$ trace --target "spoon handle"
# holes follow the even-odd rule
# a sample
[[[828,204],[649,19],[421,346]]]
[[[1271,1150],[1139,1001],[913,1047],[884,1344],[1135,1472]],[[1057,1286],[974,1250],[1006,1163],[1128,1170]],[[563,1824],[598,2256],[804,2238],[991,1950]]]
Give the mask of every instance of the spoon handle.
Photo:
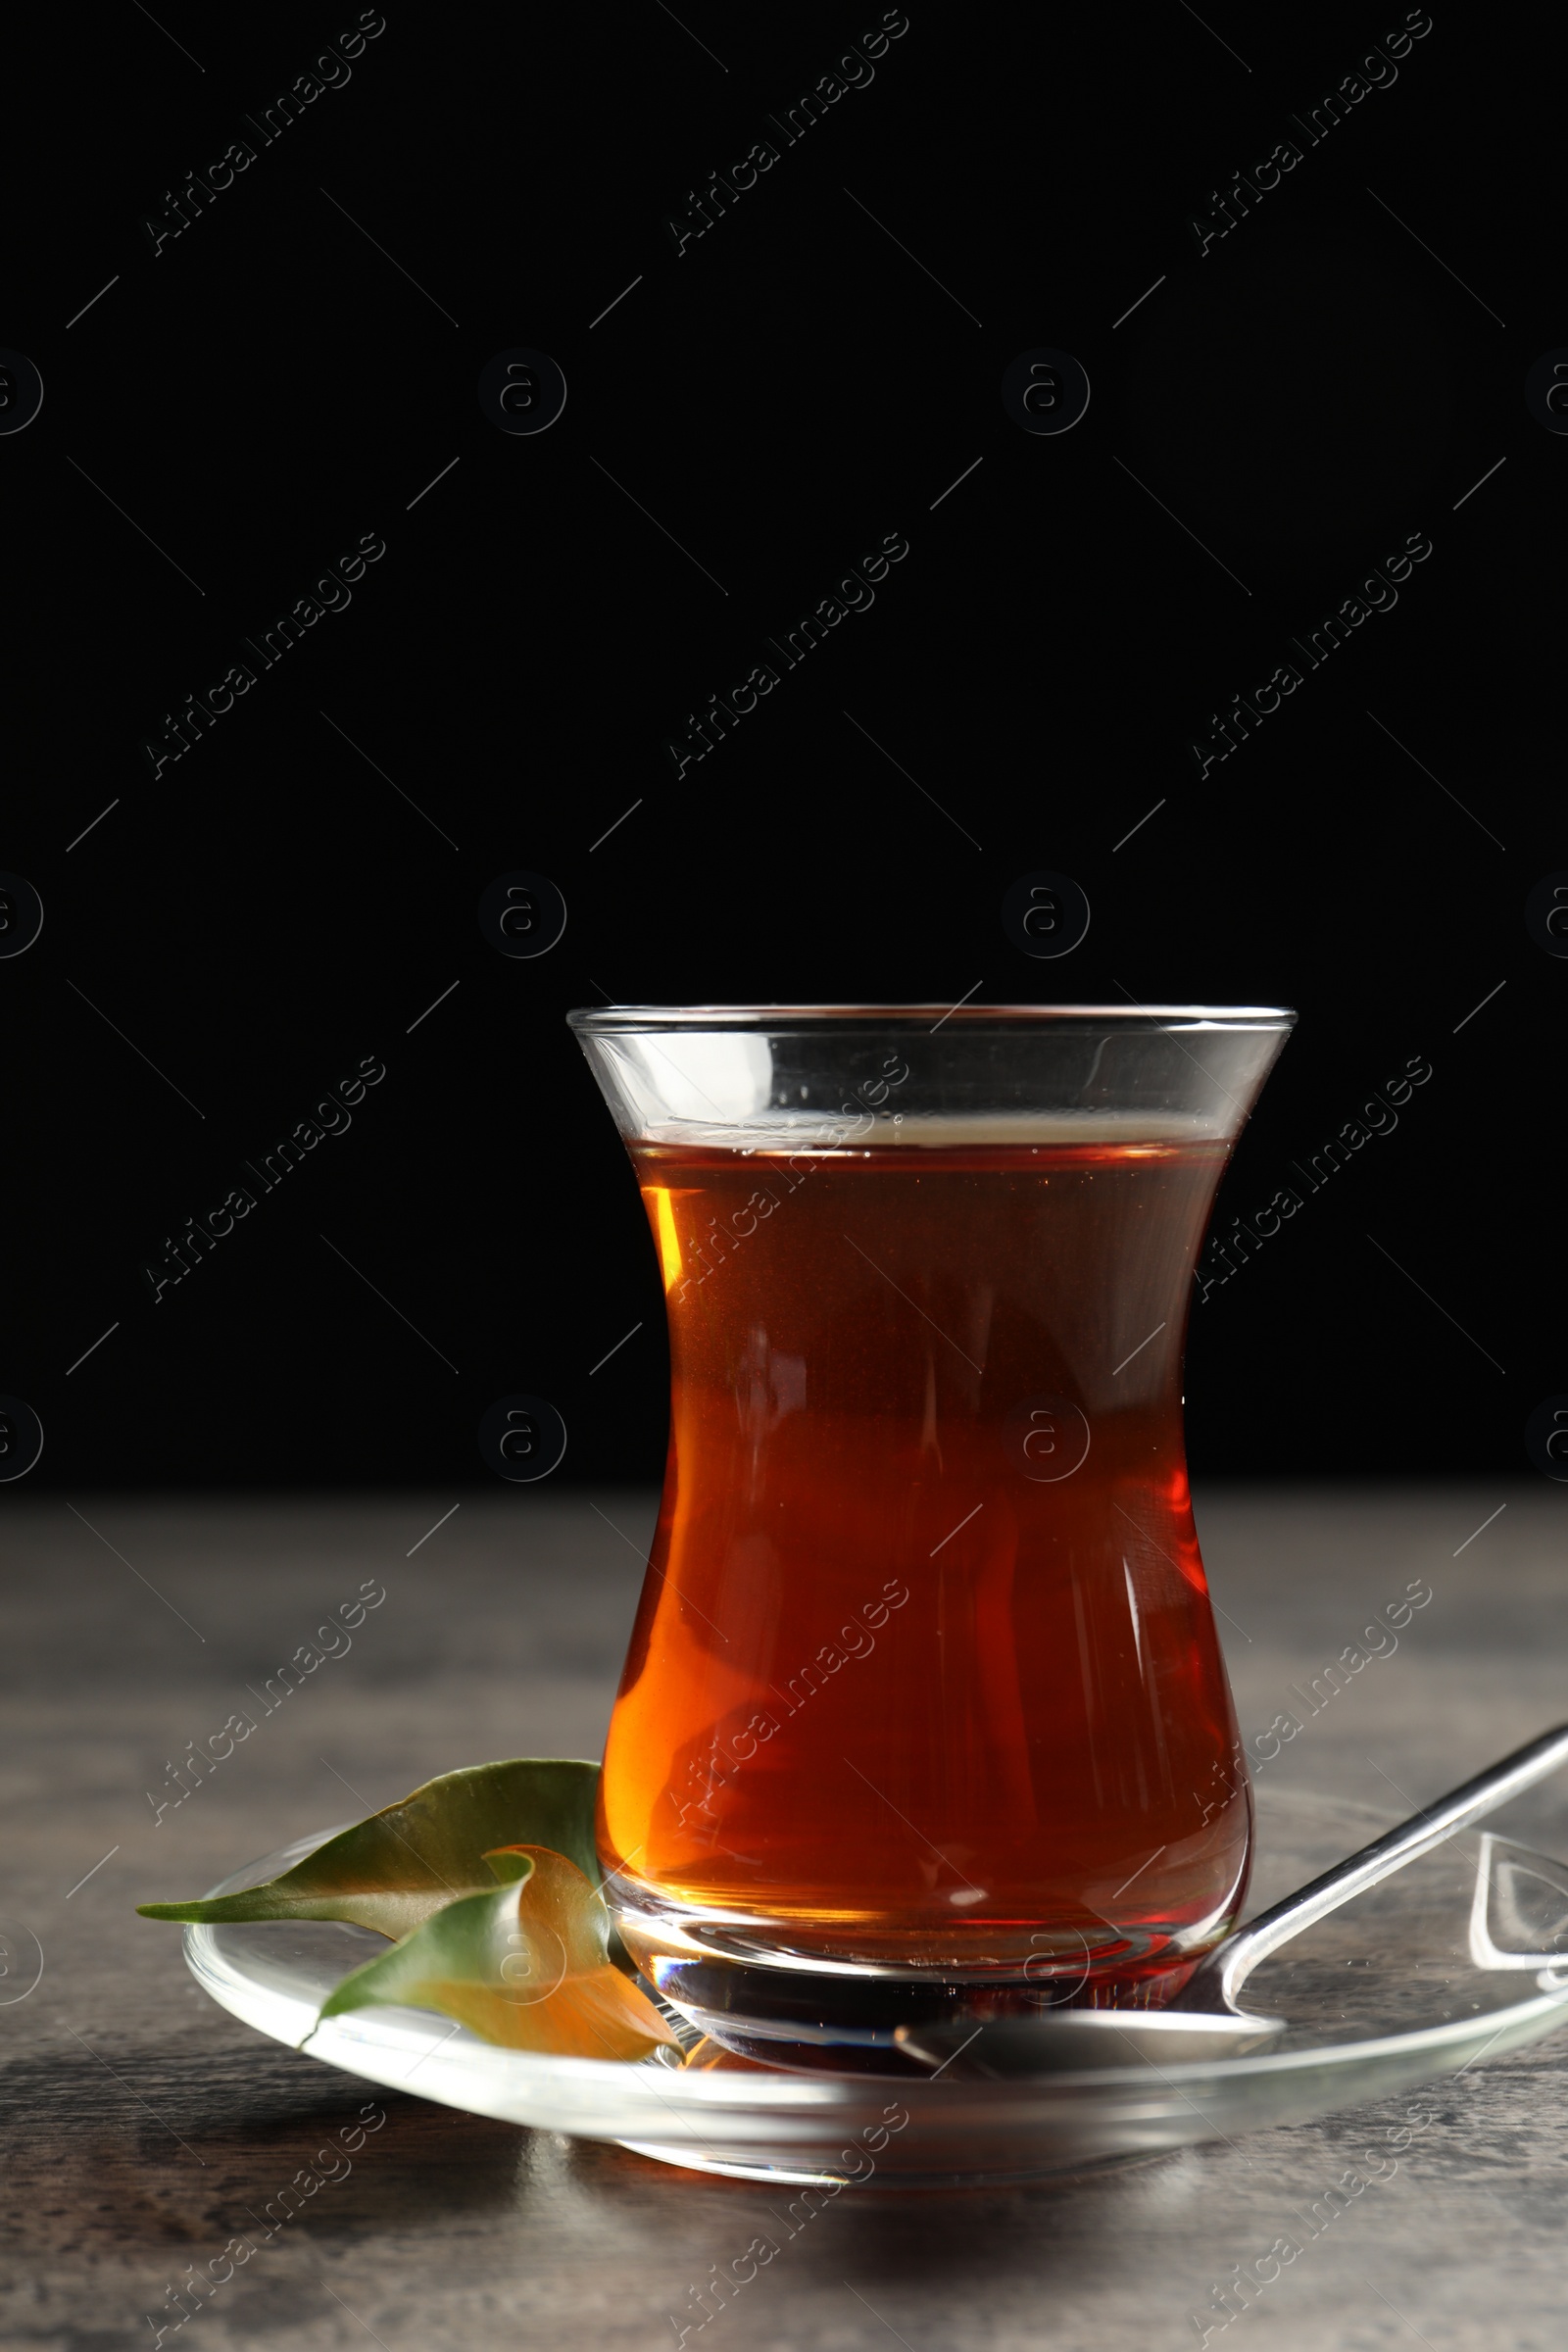
[[[1568,1725],[1542,1735],[1432,1803],[1266,1910],[1223,1941],[1207,1956],[1181,1994],[1183,2008],[1232,2008],[1248,1976],[1262,1959],[1333,1910],[1568,1762]]]

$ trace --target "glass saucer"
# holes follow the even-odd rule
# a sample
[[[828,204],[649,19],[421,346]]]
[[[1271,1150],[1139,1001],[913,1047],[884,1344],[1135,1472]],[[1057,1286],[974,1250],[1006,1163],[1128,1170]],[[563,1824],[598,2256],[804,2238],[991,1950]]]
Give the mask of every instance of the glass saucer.
[[[1552,1935],[1532,1954],[1497,1947],[1476,1920],[1479,1835],[1456,1837],[1286,1945],[1248,1980],[1247,2006],[1288,2020],[1287,2030],[1261,2053],[1203,2063],[1129,2064],[1016,2081],[835,2073],[760,2066],[704,2042],[694,2063],[620,2064],[501,2050],[429,2011],[374,2008],[315,2025],[321,2000],[348,1970],[386,1948],[383,1938],[344,1924],[275,1922],[185,1930],[185,1958],[198,1981],[220,2004],[259,2031],[356,2076],[477,2115],[617,2143],[680,2167],[749,2179],[831,2186],[874,2178],[882,2187],[1000,2183],[1099,2168],[1375,2101],[1544,2036],[1568,2019],[1568,1964],[1550,1962],[1564,1939]],[[1251,1906],[1258,1910],[1389,1827],[1388,1817],[1356,1803],[1264,1788],[1258,1790],[1258,1861]],[[227,1893],[275,1876],[334,1833],[323,1830],[244,1867],[210,1891]]]

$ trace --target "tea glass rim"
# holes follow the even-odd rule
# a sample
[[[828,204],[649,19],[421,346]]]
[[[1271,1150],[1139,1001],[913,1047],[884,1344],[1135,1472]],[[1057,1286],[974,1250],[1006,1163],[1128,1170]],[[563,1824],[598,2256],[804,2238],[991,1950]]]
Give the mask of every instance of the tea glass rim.
[[[990,1023],[1007,1030],[1102,1028],[1108,1022],[1129,1031],[1208,1029],[1291,1031],[1298,1018],[1295,1008],[1263,1005],[1146,1004],[737,1004],[676,1006],[632,1004],[573,1008],[564,1017],[576,1035],[639,1034],[695,1029],[811,1029],[818,1026],[880,1027],[930,1021],[975,1027]]]

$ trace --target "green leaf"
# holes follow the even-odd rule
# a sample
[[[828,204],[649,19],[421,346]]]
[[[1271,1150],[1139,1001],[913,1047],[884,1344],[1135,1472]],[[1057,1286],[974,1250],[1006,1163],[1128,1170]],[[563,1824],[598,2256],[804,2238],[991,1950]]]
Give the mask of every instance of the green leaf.
[[[587,1761],[532,1758],[490,1763],[440,1775],[398,1802],[330,1839],[292,1869],[262,1886],[206,1900],[137,1906],[144,1917],[189,1923],[214,1924],[275,1919],[346,1920],[395,1939],[408,1936],[459,1897],[494,1890],[498,1879],[518,1882],[529,1874],[518,1865],[538,1848],[549,1848],[588,1875],[590,1893],[600,1875],[594,1848],[593,1824],[599,1766]]]
[[[489,2041],[515,2049],[620,2061],[639,2060],[661,2045],[679,2046],[655,2006],[608,1958],[609,1917],[594,1886],[570,1860],[540,1845],[508,1848],[506,1860],[526,1866],[519,1881],[453,1900],[392,1948],[347,1976],[323,2003],[318,2021],[372,2005],[409,2006],[439,2011]]]

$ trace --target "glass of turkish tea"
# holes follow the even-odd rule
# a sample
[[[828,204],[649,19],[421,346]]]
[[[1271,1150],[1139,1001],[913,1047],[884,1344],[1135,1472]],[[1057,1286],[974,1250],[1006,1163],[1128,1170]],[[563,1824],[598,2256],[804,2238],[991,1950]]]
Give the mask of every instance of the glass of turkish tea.
[[[889,2042],[897,2026],[943,2015],[1167,2000],[1239,1913],[1250,1862],[1251,1799],[1190,1506],[1182,1415],[1182,1350],[1198,1254],[1227,1157],[1296,1016],[1273,1008],[966,1005],[612,1008],[568,1016],[632,1156],[667,1295],[672,1414],[662,1509],[605,1753],[597,1830],[608,1901],[638,1966],[675,2006],[734,2047]]]

